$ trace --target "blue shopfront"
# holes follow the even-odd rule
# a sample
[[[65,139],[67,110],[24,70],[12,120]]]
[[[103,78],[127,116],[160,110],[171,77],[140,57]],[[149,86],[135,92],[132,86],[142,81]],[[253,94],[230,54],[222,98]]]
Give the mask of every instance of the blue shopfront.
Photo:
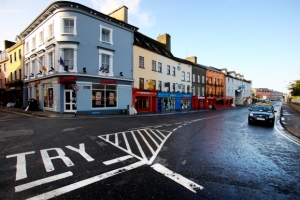
[[[158,112],[167,111],[171,111],[186,110],[191,109],[192,98],[192,94],[188,93],[172,92],[158,92],[158,104],[157,109],[158,107]]]

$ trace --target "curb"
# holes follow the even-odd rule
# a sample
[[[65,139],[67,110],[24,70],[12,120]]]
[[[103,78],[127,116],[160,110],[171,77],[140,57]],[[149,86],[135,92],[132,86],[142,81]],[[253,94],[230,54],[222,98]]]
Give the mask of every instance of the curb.
[[[298,138],[300,138],[300,135],[299,135],[287,127],[282,123],[281,117],[283,116],[282,113],[282,105],[280,108],[280,123],[284,129],[288,131],[288,132]]]

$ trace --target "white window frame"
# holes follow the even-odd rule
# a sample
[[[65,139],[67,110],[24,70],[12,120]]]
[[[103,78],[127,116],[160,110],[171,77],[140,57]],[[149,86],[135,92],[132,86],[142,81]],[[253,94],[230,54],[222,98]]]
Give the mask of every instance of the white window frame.
[[[26,54],[29,53],[29,42],[27,42],[29,41],[25,42],[25,48]]]
[[[44,30],[43,30],[39,32],[39,45],[45,44],[44,43]]]
[[[30,68],[30,75],[28,76],[31,76],[31,73],[35,76],[31,77],[32,78],[30,79],[35,78],[36,74],[36,59],[34,59],[30,61],[30,65],[31,63]]]
[[[59,46],[60,56],[58,59],[60,59],[60,57],[64,60],[64,51],[62,50],[67,49],[73,49],[74,53],[74,56],[73,69],[69,69],[69,72],[77,72],[77,46],[79,45],[75,44],[60,44]],[[61,66],[60,66],[58,71],[61,72],[65,72],[63,67]]]
[[[49,40],[53,38],[54,36],[54,22],[53,22],[49,24],[48,25],[48,38],[47,39]]]
[[[111,51],[106,50],[102,49],[99,49],[99,60],[98,75],[107,76],[114,76],[113,71],[113,54],[115,54]],[[100,71],[102,62],[102,54],[105,54],[110,56],[109,63],[109,73],[104,72]]]
[[[28,77],[24,79],[27,79],[25,80],[29,79],[30,74],[29,73],[29,68],[30,62],[26,62],[25,65],[25,66],[24,76]]]
[[[185,71],[182,71],[181,81],[185,81]]]
[[[65,17],[61,17],[61,34],[64,35],[72,35],[77,36],[77,31],[76,27],[78,26],[76,26],[77,22],[77,17],[75,16],[67,16]],[[64,20],[74,20],[74,24],[73,33],[65,33],[64,30]]]
[[[43,74],[42,66],[46,65],[44,64],[45,62],[45,56],[43,55],[42,55],[37,58],[38,60],[38,64],[39,66],[37,72],[38,75],[39,71],[42,71]],[[41,63],[41,57],[43,59]]]
[[[195,82],[195,74],[192,74],[192,82]]]
[[[102,25],[100,25],[100,33],[99,42],[108,44],[113,45],[113,29],[106,27]],[[105,41],[103,41],[102,34],[102,29],[106,29],[110,31],[110,39],[109,37],[110,41],[109,42]]]
[[[45,66],[47,69],[48,72],[51,68],[51,63],[52,65],[52,66],[55,70],[54,63],[54,50],[47,52],[47,65]],[[52,59],[51,60],[50,53],[52,55]]]
[[[30,50],[35,50],[36,48],[36,36],[35,36],[31,39],[32,41],[32,49]]]
[[[190,82],[190,72],[187,72],[187,82]]]

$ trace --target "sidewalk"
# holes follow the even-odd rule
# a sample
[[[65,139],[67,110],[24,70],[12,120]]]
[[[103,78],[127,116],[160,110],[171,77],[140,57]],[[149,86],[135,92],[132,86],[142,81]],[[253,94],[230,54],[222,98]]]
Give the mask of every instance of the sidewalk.
[[[280,121],[283,127],[291,133],[297,137],[300,138],[300,113],[291,107],[285,102],[282,103],[281,112],[281,117]]]
[[[29,116],[32,116],[48,118],[103,118],[110,118],[125,117],[148,116],[162,115],[173,114],[178,114],[189,113],[205,111],[210,111],[208,110],[193,110],[177,112],[165,113],[143,113],[136,115],[128,115],[124,114],[114,115],[76,115],[73,113],[65,113],[63,114],[55,112],[49,111],[25,111],[25,109],[17,108],[8,108],[0,106],[0,112],[8,112],[21,114]],[[295,110],[289,106],[286,102],[283,102],[281,108],[281,117],[280,121],[283,127],[291,133],[300,138],[300,113]]]

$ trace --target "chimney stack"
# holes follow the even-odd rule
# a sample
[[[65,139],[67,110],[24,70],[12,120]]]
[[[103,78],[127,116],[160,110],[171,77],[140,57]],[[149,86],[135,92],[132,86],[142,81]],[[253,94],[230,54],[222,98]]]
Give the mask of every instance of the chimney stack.
[[[166,34],[160,35],[157,37],[157,41],[163,44],[164,44],[166,49],[171,52],[171,36],[169,34],[165,33]]]
[[[187,60],[196,64],[197,64],[197,57],[195,56],[189,56],[191,57],[187,57],[186,60]]]
[[[124,23],[128,23],[128,8],[125,6],[121,6],[121,7],[110,13],[107,15],[121,21],[126,22]]]

